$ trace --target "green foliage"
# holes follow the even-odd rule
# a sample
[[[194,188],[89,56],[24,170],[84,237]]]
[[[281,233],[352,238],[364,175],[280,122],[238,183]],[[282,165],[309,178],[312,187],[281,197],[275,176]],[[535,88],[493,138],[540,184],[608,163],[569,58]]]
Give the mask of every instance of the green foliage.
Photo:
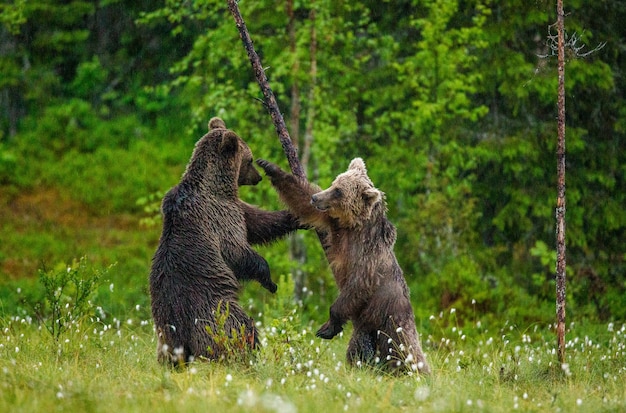
[[[478,308],[497,315],[504,311],[526,320],[542,320],[553,315],[551,246],[554,242],[556,65],[547,36],[555,14],[548,2],[438,1],[295,2],[292,22],[285,3],[266,0],[239,4],[280,106],[302,152],[305,128],[311,125],[312,149],[308,173],[312,180],[326,187],[354,156],[364,157],[374,183],[387,194],[390,218],[398,227],[397,255],[407,275],[420,319],[453,307],[463,321]],[[130,288],[129,297],[102,294],[114,314],[148,302],[145,279],[149,260],[158,239],[160,195],[177,182],[209,117],[219,115],[250,144],[255,156],[286,163],[226,3],[213,0],[149,2],[121,0],[98,2],[45,0],[1,5],[0,112],[0,202],[3,239],[0,245],[0,271],[6,291],[35,273],[37,263],[64,260],[80,251],[95,251],[97,264],[121,263],[110,274],[117,288]],[[624,38],[624,10],[619,2],[578,3],[570,3],[565,27],[570,37],[576,33],[589,50],[605,40],[608,46],[582,59],[571,47],[567,52],[567,145],[568,315],[605,320],[623,318],[626,292],[623,241],[626,229],[623,89],[623,52],[613,40]],[[306,273],[302,320],[321,318],[337,291],[317,239],[308,231],[304,237],[308,260],[303,264],[291,260],[287,241],[259,248],[276,275],[303,269]],[[241,190],[242,198],[269,210],[281,207],[266,180],[257,187]],[[252,286],[244,290],[242,299],[256,314],[272,299]],[[316,46],[316,77],[312,74],[311,47]],[[6,306],[15,300],[3,297]]]
[[[22,25],[26,22],[26,18],[24,12],[26,0],[16,0],[9,4],[0,4],[0,22],[10,34],[15,34],[19,33],[20,27]]]
[[[3,145],[0,143],[0,185],[5,185],[12,181],[11,177],[16,168],[17,159],[14,153]]]
[[[33,175],[31,179],[35,182],[43,180],[46,184],[57,185],[72,194],[72,199],[85,203],[95,215],[103,215],[112,212],[138,212],[142,210],[142,205],[137,204],[137,200],[149,193],[159,192],[174,185],[182,172],[186,159],[188,148],[165,142],[155,145],[143,140],[135,140],[126,148],[100,146],[87,156],[73,149],[63,154],[59,161],[48,165],[44,177],[37,177],[42,165],[34,164],[24,165],[27,169],[24,174]]]
[[[32,126],[31,131],[24,136],[24,141],[20,145],[37,146],[40,151],[49,151],[56,156],[60,157],[72,150],[82,153],[93,153],[99,148],[105,147],[118,148],[128,148],[131,142],[145,138],[147,134],[145,127],[139,123],[136,117],[132,115],[118,117],[113,121],[104,121],[97,113],[90,103],[81,99],[72,99],[64,103],[48,107],[40,118],[28,120],[28,125]]]
[[[234,362],[243,362],[250,356],[250,352],[255,339],[254,335],[247,334],[246,326],[242,324],[239,330],[233,329],[227,332],[226,327],[230,313],[230,310],[228,302],[222,309],[223,302],[219,301],[215,313],[215,326],[206,325],[206,330],[214,343],[214,347],[209,346],[208,351],[213,359],[219,354],[219,361]]]
[[[148,227],[160,227],[162,220],[161,210],[160,208],[164,193],[160,191],[142,197],[136,200],[137,206],[141,207],[144,215],[139,222],[142,225]]]
[[[51,270],[39,270],[39,283],[43,290],[43,299],[33,305],[37,319],[43,324],[54,340],[58,341],[65,332],[72,329],[79,329],[82,321],[93,315],[95,308],[91,301],[99,285],[102,276],[106,275],[107,270],[96,269],[88,265],[87,259],[83,257],[69,265],[60,265]]]
[[[70,86],[73,95],[86,100],[96,100],[96,98],[102,94],[102,91],[97,88],[102,87],[108,76],[106,69],[102,67],[98,57],[94,56],[91,61],[80,62],[76,70],[76,75]]]

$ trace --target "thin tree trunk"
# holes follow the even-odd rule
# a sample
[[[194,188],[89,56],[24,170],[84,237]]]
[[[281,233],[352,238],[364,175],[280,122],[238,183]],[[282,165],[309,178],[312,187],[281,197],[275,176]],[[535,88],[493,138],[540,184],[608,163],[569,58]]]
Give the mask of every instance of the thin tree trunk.
[[[288,29],[289,43],[289,47],[292,58],[294,59],[291,72],[293,76],[293,81],[291,91],[291,111],[290,109],[291,138],[293,143],[296,148],[300,149],[299,129],[301,108],[300,95],[298,80],[298,72],[300,68],[300,63],[297,51],[296,34],[296,22],[294,10],[294,0],[287,0],[286,3],[287,14],[289,18]],[[306,274],[303,268],[307,258],[306,248],[302,232],[295,232],[289,236],[289,251],[290,257],[294,265],[292,269],[292,276],[294,280],[294,299],[298,302],[302,301]],[[307,171],[305,163],[300,159],[303,170]]]
[[[311,26],[310,39],[310,88],[308,92],[307,99],[308,107],[306,117],[306,124],[301,161],[303,169],[307,172],[311,154],[311,146],[313,139],[313,130],[315,118],[315,104],[317,77],[317,63],[316,59],[317,43],[315,24],[316,15],[313,0],[309,2],[311,9],[309,17]],[[306,261],[307,255],[306,247],[302,233],[296,233],[292,235],[290,249],[292,258],[297,264],[297,268],[295,268],[293,273],[294,279],[294,296],[297,301],[301,301],[303,297],[306,273],[302,269],[303,265]]]
[[[561,364],[565,363],[565,315],[566,293],[566,259],[565,226],[566,201],[565,194],[565,171],[566,167],[565,158],[565,83],[564,34],[564,23],[563,0],[557,0],[558,71],[558,133],[557,156],[557,173],[558,177],[556,217],[556,247],[557,251],[556,274],[556,306],[558,357]]]
[[[266,107],[271,116],[288,162],[293,175],[303,180],[307,180],[305,170],[302,166],[298,158],[296,149],[293,144],[286,127],[284,120],[270,86],[258,55],[254,49],[253,44],[238,7],[237,0],[227,0],[228,6],[230,11],[233,16],[245,49],[251,62],[255,75],[263,94]],[[324,252],[327,253],[328,245],[326,241],[328,234],[318,230],[317,235]]]
[[[291,129],[291,140],[293,144],[298,150],[300,149],[299,136],[299,121],[301,109],[299,86],[297,74],[300,68],[299,58],[297,52],[295,20],[294,7],[294,0],[286,0],[286,7],[289,20],[287,29],[289,40],[289,48],[293,61],[291,72],[293,77],[291,92],[291,108],[290,113]],[[307,169],[303,167],[305,173]]]
[[[301,161],[304,169],[307,170],[311,154],[311,147],[313,139],[313,130],[316,113],[316,106],[315,106],[317,82],[317,57],[316,59],[317,47],[316,20],[316,13],[314,5],[314,0],[310,0],[311,10],[309,16],[311,26],[310,41],[310,81],[311,83],[307,98],[308,104],[305,135]]]
[[[306,180],[306,175],[301,165],[297,156],[297,151],[292,142],[286,127],[285,121],[279,108],[274,95],[270,87],[259,57],[255,50],[247,28],[239,10],[238,5],[236,0],[229,0],[227,1],[230,12],[233,16],[245,49],[251,62],[255,75],[263,94],[266,107],[273,121],[277,133],[292,172],[296,177]]]

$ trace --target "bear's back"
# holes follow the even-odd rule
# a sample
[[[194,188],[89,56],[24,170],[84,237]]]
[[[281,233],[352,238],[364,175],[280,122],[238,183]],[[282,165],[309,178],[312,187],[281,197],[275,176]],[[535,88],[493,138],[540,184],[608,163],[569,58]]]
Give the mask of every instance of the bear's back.
[[[194,245],[203,249],[219,250],[225,242],[230,243],[234,241],[238,243],[246,243],[245,219],[238,199],[221,198],[211,193],[204,193],[196,191],[190,191],[178,185],[168,192],[164,198],[162,206],[163,220],[163,235],[188,248],[194,249]]]

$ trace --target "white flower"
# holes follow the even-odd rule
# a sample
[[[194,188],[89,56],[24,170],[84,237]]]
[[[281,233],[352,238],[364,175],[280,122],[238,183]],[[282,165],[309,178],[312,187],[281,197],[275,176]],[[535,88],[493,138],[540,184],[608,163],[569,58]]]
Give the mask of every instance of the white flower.
[[[414,393],[414,398],[418,401],[424,401],[429,397],[430,391],[429,387],[425,386],[419,386],[421,387],[417,387]]]
[[[563,363],[561,366],[562,369],[567,376],[571,376],[571,372],[569,368],[569,364],[567,363]]]

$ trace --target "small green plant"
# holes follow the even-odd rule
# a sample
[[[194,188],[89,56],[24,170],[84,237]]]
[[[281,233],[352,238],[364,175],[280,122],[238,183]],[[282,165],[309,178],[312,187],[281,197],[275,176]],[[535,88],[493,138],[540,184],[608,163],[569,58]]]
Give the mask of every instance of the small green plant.
[[[230,308],[227,302],[224,306],[224,301],[219,301],[215,313],[215,326],[214,328],[209,325],[205,326],[207,331],[214,343],[213,347],[209,346],[208,351],[212,358],[218,358],[222,360],[236,362],[245,361],[250,352],[249,350],[253,347],[256,339],[253,332],[252,334],[246,327],[251,329],[252,325],[248,326],[241,324],[238,330],[233,327],[227,332],[227,325],[229,324]]]
[[[162,219],[160,207],[161,207],[161,201],[164,195],[163,191],[158,191],[137,199],[136,205],[142,208],[144,215],[139,221],[140,225],[150,228],[156,227],[161,224]]]
[[[4,145],[0,144],[0,184],[5,185],[13,182],[13,176],[17,161],[17,158],[14,153],[7,149]],[[2,136],[0,131],[0,141]]]
[[[68,330],[85,318],[91,316],[94,306],[90,300],[98,287],[103,275],[107,273],[108,269],[102,270],[93,268],[88,265],[86,257],[82,257],[79,261],[74,260],[71,265],[63,265],[51,270],[39,269],[39,281],[43,288],[43,299],[34,305],[35,315],[57,342],[64,332]]]

